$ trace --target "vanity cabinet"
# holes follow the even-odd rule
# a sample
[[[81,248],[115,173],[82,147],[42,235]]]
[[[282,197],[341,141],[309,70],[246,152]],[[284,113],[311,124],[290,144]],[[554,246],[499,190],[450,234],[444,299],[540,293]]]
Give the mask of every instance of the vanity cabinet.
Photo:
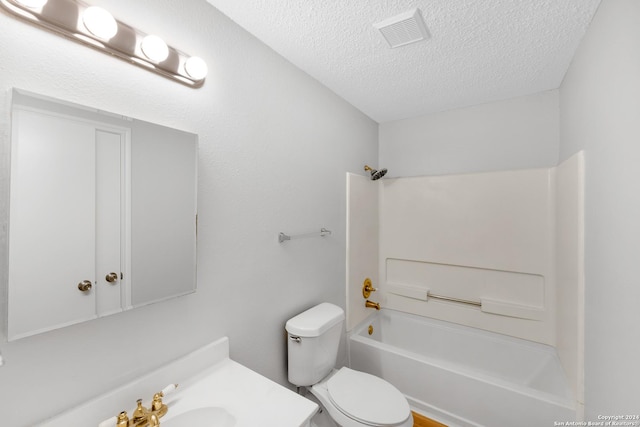
[[[12,118],[8,314],[8,339],[11,340],[123,310],[124,298],[126,231],[123,227],[127,192],[125,157],[130,131],[123,128],[28,107],[14,106]]]

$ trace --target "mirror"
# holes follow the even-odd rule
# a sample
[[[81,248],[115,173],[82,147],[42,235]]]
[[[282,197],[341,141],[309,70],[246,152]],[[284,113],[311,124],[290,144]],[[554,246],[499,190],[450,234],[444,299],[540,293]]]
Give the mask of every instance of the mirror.
[[[12,111],[9,223],[8,338],[13,340],[193,292],[196,288],[197,164],[197,135],[155,124],[15,89],[12,93]]]

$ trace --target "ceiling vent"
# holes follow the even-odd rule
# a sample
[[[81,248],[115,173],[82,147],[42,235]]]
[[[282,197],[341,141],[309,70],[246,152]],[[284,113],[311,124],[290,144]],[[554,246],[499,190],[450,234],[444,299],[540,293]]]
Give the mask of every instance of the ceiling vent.
[[[430,37],[425,23],[418,8],[374,24],[374,27],[378,29],[391,48],[395,48],[427,39]]]

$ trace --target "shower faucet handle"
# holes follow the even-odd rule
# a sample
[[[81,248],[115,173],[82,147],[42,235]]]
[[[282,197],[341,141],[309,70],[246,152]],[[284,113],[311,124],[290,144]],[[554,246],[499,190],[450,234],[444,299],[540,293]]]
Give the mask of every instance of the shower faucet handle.
[[[369,298],[372,292],[375,292],[377,289],[372,286],[372,282],[370,278],[366,278],[363,283],[362,290],[362,294],[365,299]]]

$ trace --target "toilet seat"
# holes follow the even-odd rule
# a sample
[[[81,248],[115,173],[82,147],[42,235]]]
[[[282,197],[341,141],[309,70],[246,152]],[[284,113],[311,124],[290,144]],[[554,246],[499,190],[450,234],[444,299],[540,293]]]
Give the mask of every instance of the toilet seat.
[[[326,382],[329,398],[332,404],[346,416],[366,425],[381,427],[386,426],[399,426],[406,422],[411,415],[410,408],[406,399],[394,386],[378,377],[362,372],[343,367]]]

